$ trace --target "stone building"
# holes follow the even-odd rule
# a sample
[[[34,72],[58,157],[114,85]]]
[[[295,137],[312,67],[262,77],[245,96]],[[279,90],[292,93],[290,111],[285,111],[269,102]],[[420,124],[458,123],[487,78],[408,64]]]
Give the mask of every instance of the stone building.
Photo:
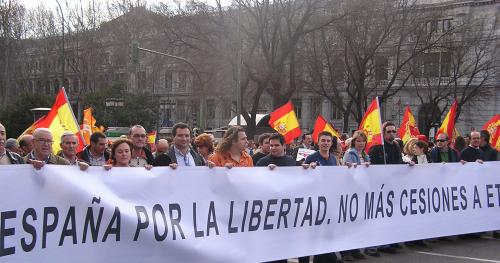
[[[124,81],[129,92],[147,92],[160,99],[160,124],[166,126],[181,121],[197,126],[200,122],[201,108],[205,102],[206,127],[214,128],[226,126],[236,113],[235,84],[232,77],[232,68],[178,47],[173,43],[165,43],[168,38],[162,30],[165,25],[161,15],[140,7],[132,9],[129,13],[101,25],[96,31],[84,32],[67,37],[64,44],[65,50],[65,62],[61,62],[61,49],[60,39],[52,38],[41,40],[25,40],[23,44],[23,55],[16,60],[15,74],[9,75],[10,85],[2,88],[3,104],[16,94],[23,91],[55,94],[58,88],[63,85],[67,89],[73,105],[80,117],[82,108],[79,104],[84,93],[108,87],[114,81]],[[382,104],[385,119],[400,123],[406,105],[410,105],[419,124],[430,107],[444,107],[450,104],[450,100],[441,101],[436,105],[421,105],[415,93],[414,87],[421,85],[425,78],[428,89],[433,89],[433,83],[446,76],[447,63],[451,63],[442,52],[429,52],[430,65],[422,64],[422,76],[406,83],[404,88]],[[492,24],[500,17],[500,2],[493,0],[454,0],[450,1],[420,0],[420,4],[426,7],[444,9],[446,14],[443,18],[432,22],[428,25],[436,30],[444,30],[456,21],[468,16],[477,16]],[[343,128],[343,115],[332,103],[306,86],[293,95],[292,99],[303,130],[311,130],[317,115],[321,114],[333,123],[336,128],[348,131],[356,129],[357,124],[351,119],[349,127]],[[500,78],[496,77],[485,83],[491,91],[488,96],[466,106],[457,124],[459,129],[464,133],[474,128],[478,129],[492,116],[500,111]],[[150,53],[141,52],[138,65],[130,61],[130,45],[135,39],[142,47],[185,57],[198,65],[206,65],[195,72],[186,63]],[[258,113],[268,113],[272,111],[271,100],[263,98],[259,106]],[[382,75],[388,79],[393,74],[389,57],[382,66]],[[494,46],[498,49],[500,29],[494,29]],[[109,107],[116,106],[112,103],[114,98],[110,98]],[[198,76],[203,79],[201,86]],[[64,66],[64,79],[61,73]]]

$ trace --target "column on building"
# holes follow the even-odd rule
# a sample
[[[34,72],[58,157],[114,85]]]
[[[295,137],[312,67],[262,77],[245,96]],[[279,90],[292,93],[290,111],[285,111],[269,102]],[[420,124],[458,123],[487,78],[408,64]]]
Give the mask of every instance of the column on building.
[[[301,128],[307,132],[309,132],[310,126],[312,125],[311,122],[311,117],[312,119],[311,112],[311,97],[303,97],[302,100]]]
[[[330,101],[326,99],[323,99],[322,101],[321,110],[321,114],[327,121],[331,121],[332,119],[332,105]]]

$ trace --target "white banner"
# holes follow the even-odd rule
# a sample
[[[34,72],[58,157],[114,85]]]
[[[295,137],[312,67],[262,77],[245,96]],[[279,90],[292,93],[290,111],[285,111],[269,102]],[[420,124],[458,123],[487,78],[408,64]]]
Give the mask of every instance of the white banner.
[[[100,167],[92,167],[83,173],[75,167],[48,165],[38,172],[28,165],[0,166],[0,262],[7,262],[88,262],[256,262],[288,258],[421,239],[500,229],[500,162],[483,163],[417,165],[413,167],[394,165],[351,168],[341,167],[321,167],[305,170],[300,167],[279,167],[272,171],[267,168],[233,168],[179,167],[176,171],[166,167],[147,171],[143,168],[117,168],[107,171]]]

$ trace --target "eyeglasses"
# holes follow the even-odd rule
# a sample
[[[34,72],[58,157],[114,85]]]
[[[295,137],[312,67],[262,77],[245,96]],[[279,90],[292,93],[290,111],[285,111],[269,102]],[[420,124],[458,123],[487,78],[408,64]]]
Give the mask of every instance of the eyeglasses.
[[[397,131],[395,130],[392,130],[388,131],[385,132],[389,133],[397,133]]]
[[[146,138],[146,134],[135,134],[131,137],[136,138]]]
[[[51,145],[53,144],[53,141],[51,140],[39,139],[34,140],[40,143],[40,144]]]
[[[435,141],[439,142],[445,142],[448,140],[444,139],[439,139]]]

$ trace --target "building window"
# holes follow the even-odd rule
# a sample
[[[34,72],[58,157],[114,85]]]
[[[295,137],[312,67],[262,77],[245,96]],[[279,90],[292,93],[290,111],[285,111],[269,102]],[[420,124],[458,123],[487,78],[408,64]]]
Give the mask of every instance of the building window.
[[[137,74],[137,87],[139,90],[144,89],[146,88],[147,82],[146,84],[147,79],[146,75],[146,71],[139,71]]]
[[[173,81],[172,75],[172,71],[168,70],[165,73],[165,89],[167,92],[171,92],[173,91],[172,87]]]
[[[186,122],[186,102],[183,100],[179,100],[178,102],[177,100],[176,113],[176,117],[177,117],[176,121],[179,122]]]
[[[436,52],[432,53],[427,53],[421,55],[416,58],[413,71],[414,77],[419,78],[426,77],[426,78],[449,77],[451,72],[451,64],[452,58],[450,52]]]
[[[186,91],[187,73],[188,72],[182,71],[178,73],[178,91],[183,92],[185,92]]]
[[[210,99],[206,101],[207,105],[207,119],[215,119],[216,105],[215,100],[211,99]]]
[[[388,58],[386,57],[377,57],[376,56],[374,65],[375,67],[375,77],[376,81],[387,80],[388,78]]]
[[[302,100],[300,99],[292,99],[292,103],[294,107],[295,112],[298,119],[301,119],[302,117]]]

